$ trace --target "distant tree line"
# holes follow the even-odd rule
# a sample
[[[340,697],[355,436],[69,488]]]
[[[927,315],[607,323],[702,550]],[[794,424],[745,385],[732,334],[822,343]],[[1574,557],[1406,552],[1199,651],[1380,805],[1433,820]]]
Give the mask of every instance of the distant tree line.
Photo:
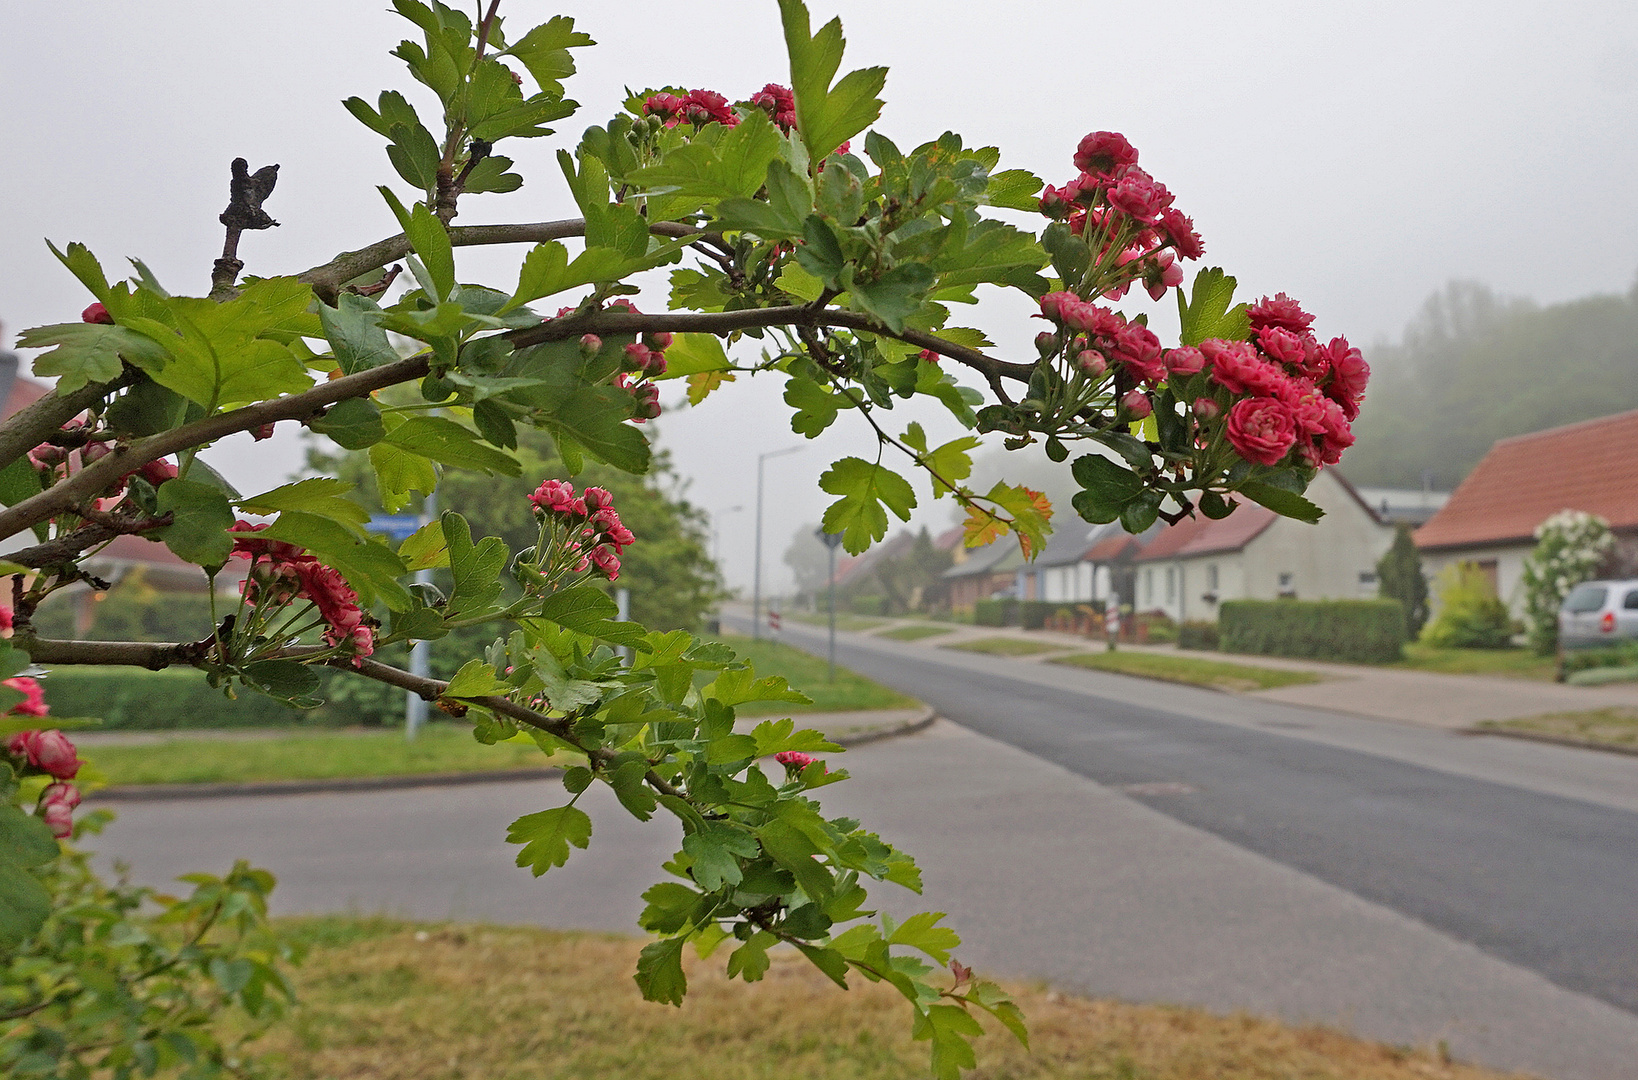
[[[1436,490],[1452,490],[1498,439],[1638,408],[1638,283],[1625,295],[1600,295],[1548,306],[1498,296],[1483,284],[1454,281],[1428,299],[1399,344],[1368,351],[1373,373],[1366,402],[1354,429],[1358,441],[1344,456],[1341,468],[1355,484],[1420,487],[1426,471]]]

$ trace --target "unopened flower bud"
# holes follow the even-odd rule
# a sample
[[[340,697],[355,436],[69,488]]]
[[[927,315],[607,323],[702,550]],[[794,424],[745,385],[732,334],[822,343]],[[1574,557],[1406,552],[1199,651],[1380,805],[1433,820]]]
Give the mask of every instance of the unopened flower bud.
[[[1198,399],[1193,403],[1192,410],[1197,419],[1204,421],[1210,421],[1216,419],[1221,413],[1221,407],[1214,399],[1203,397]]]
[[[1143,391],[1134,388],[1121,397],[1121,406],[1135,419],[1143,419],[1152,414],[1153,409],[1151,401]]]
[[[580,338],[580,351],[583,358],[590,359],[601,350],[603,342],[597,334],[587,333]]]
[[[81,316],[83,322],[88,323],[111,324],[115,321],[101,302],[95,302],[84,309]]]
[[[1043,331],[1036,336],[1035,343],[1037,349],[1041,356],[1045,357],[1054,354],[1059,348],[1060,340],[1057,334],[1049,331]]]
[[[643,334],[642,342],[651,350],[660,351],[670,348],[673,343],[673,336],[670,332],[658,331]]]
[[[1078,353],[1075,360],[1077,368],[1088,376],[1095,379],[1100,378],[1106,373],[1108,365],[1106,358],[1099,352],[1088,348]]]

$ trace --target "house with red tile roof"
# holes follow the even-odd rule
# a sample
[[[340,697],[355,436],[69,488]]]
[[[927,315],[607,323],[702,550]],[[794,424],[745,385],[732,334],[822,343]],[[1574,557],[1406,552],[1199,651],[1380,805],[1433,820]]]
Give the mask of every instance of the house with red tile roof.
[[[1453,493],[1443,507],[1414,536],[1426,571],[1431,578],[1457,561],[1477,562],[1516,614],[1522,614],[1523,594],[1521,583],[1524,559],[1534,547],[1534,530],[1549,516],[1566,509],[1588,512],[1604,518],[1618,535],[1638,538],[1638,410],[1499,440]]]
[[[1134,608],[1140,611],[1163,611],[1175,620],[1215,621],[1222,601],[1234,599],[1351,599],[1377,596],[1376,564],[1392,542],[1394,531],[1335,469],[1322,470],[1305,494],[1326,513],[1315,526],[1284,517],[1246,500],[1228,517],[1214,521],[1199,515],[1159,529],[1135,557]]]

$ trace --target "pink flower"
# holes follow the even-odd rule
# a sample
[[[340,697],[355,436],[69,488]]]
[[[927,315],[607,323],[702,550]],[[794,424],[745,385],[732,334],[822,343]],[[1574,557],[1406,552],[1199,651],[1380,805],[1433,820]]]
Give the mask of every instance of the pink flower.
[[[787,131],[795,126],[796,118],[792,91],[781,85],[769,83],[750,99],[750,103],[768,114],[778,127]]]
[[[667,93],[657,93],[646,98],[641,107],[643,114],[656,116],[663,120],[674,122],[674,118],[680,114],[686,104],[686,99]]]
[[[15,715],[44,716],[49,713],[49,708],[44,701],[41,685],[34,679],[23,675],[5,680],[0,684],[21,692],[25,695],[25,700],[10,708],[10,713]]]
[[[603,343],[601,338],[597,334],[587,333],[580,338],[580,351],[583,358],[589,359],[594,356],[601,350]]]
[[[1264,297],[1247,310],[1252,329],[1258,331],[1268,326],[1277,326],[1299,333],[1306,332],[1315,317],[1302,310],[1299,303],[1282,292],[1272,298]]]
[[[1324,432],[1321,449],[1321,459],[1324,464],[1334,465],[1339,462],[1343,451],[1354,443],[1355,438],[1342,407],[1328,398],[1321,398],[1320,403],[1323,413]]]
[[[1165,366],[1172,375],[1193,375],[1203,370],[1206,361],[1203,353],[1197,348],[1184,346],[1167,351],[1165,355]]]
[[[8,632],[12,630],[14,625],[13,615],[11,609],[0,605],[0,632]]]
[[[157,487],[168,481],[176,478],[179,473],[177,466],[162,458],[145,463],[137,472],[152,485]]]
[[[661,352],[671,347],[674,341],[674,336],[669,332],[661,331],[646,332],[643,336],[643,343],[652,351]]]
[[[1066,318],[1065,314],[1066,306],[1082,305],[1084,302],[1072,292],[1060,291],[1043,295],[1038,302],[1043,316],[1055,322],[1064,322]]]
[[[1222,407],[1214,399],[1207,397],[1202,397],[1195,400],[1192,406],[1192,411],[1197,418],[1204,422],[1209,422],[1221,415]]]
[[[49,443],[42,443],[27,452],[27,456],[31,464],[40,471],[51,471],[66,461],[69,453],[64,449]]]
[[[39,813],[57,838],[65,839],[72,835],[72,812],[81,803],[81,794],[73,784],[58,782],[49,785],[42,791],[38,804]]]
[[[78,759],[74,745],[58,730],[31,730],[16,733],[7,740],[6,748],[12,755],[25,758],[26,764],[61,780],[69,780],[75,776],[83,763]]]
[[[240,518],[227,532],[235,538],[232,555],[255,559],[266,556],[277,562],[290,562],[306,557],[305,550],[299,546],[278,540],[254,538],[254,534],[270,527],[269,523],[255,524]]]
[[[612,581],[618,579],[620,567],[620,561],[615,552],[607,547],[599,546],[591,551],[590,555],[591,561],[608,580]]]
[[[810,755],[799,751],[782,751],[774,755],[777,762],[786,767],[787,771],[793,773],[799,773],[817,760]]]
[[[1338,336],[1319,350],[1330,370],[1331,376],[1326,388],[1326,394],[1340,405],[1349,420],[1357,418],[1370,375],[1370,368],[1358,348],[1350,346],[1346,338]]]
[[[1194,229],[1192,219],[1173,208],[1169,207],[1161,211],[1158,223],[1165,233],[1174,250],[1184,259],[1199,259],[1204,253],[1204,245],[1199,235]]]
[[[1111,184],[1107,193],[1108,202],[1117,209],[1142,222],[1151,223],[1158,221],[1160,212],[1169,206],[1173,197],[1164,185],[1154,180],[1143,170],[1134,165],[1125,168]]]
[[[588,510],[595,511],[613,508],[613,498],[610,492],[599,487],[589,486],[583,491],[583,497]]]
[[[1257,353],[1256,349],[1248,343],[1209,338],[1198,347],[1212,366],[1212,379],[1234,394],[1253,393],[1271,393],[1279,384],[1282,373]]]
[[[539,510],[556,513],[571,513],[577,503],[573,485],[565,481],[550,479],[543,482],[534,493],[528,496],[529,501]]]
[[[698,89],[690,92],[684,100],[680,111],[683,117],[696,124],[716,122],[731,126],[737,125],[738,118],[727,99],[719,93],[710,90]]]
[[[1141,378],[1152,383],[1164,379],[1166,371],[1162,358],[1162,350],[1158,338],[1144,325],[1137,323],[1127,323],[1114,337],[1115,346],[1112,358],[1123,363]]]
[[[1116,132],[1098,131],[1089,134],[1081,140],[1074,155],[1074,166],[1085,173],[1090,173],[1100,177],[1107,177],[1121,167],[1135,165],[1138,159],[1138,153],[1124,136]]]
[[[1073,200],[1066,190],[1062,190],[1051,185],[1047,185],[1042,192],[1039,203],[1039,210],[1044,216],[1057,220],[1061,220],[1071,212]]]
[[[643,383],[633,387],[633,395],[635,402],[632,420],[640,423],[646,420],[657,418],[662,412],[659,402],[659,388],[651,383]]]
[[[1152,414],[1153,408],[1150,399],[1142,390],[1134,389],[1122,396],[1121,405],[1130,416],[1136,419],[1143,419]]]
[[[649,366],[651,354],[650,350],[643,344],[635,342],[624,346],[624,351],[627,366],[633,371],[643,371]]]
[[[114,320],[101,302],[94,302],[83,310],[81,316],[83,323],[113,324]]]
[[[1143,274],[1145,287],[1152,299],[1159,300],[1164,296],[1167,289],[1176,287],[1182,284],[1183,278],[1182,268],[1176,264],[1174,254],[1169,250],[1163,250],[1150,260]]]
[[[1275,398],[1255,397],[1237,402],[1229,412],[1226,428],[1227,439],[1242,457],[1255,463],[1272,466],[1281,461],[1296,442],[1296,422],[1290,411]]]
[[[1101,353],[1094,349],[1084,349],[1075,355],[1075,363],[1078,369],[1091,378],[1099,379],[1106,373],[1108,366],[1107,360]]]
[[[276,426],[276,422],[271,422],[249,430],[251,430],[253,441],[263,441],[271,438],[274,434]]]
[[[1263,352],[1274,361],[1296,369],[1305,374],[1313,365],[1318,350],[1311,337],[1296,333],[1279,326],[1265,326],[1257,332],[1256,337]]]

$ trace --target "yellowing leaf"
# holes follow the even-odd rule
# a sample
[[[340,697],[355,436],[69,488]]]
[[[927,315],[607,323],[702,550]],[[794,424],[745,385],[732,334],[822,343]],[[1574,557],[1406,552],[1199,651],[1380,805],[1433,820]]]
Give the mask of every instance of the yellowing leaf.
[[[691,405],[699,405],[714,390],[724,383],[736,381],[735,373],[726,371],[706,371],[687,376],[688,389],[687,396]]]

